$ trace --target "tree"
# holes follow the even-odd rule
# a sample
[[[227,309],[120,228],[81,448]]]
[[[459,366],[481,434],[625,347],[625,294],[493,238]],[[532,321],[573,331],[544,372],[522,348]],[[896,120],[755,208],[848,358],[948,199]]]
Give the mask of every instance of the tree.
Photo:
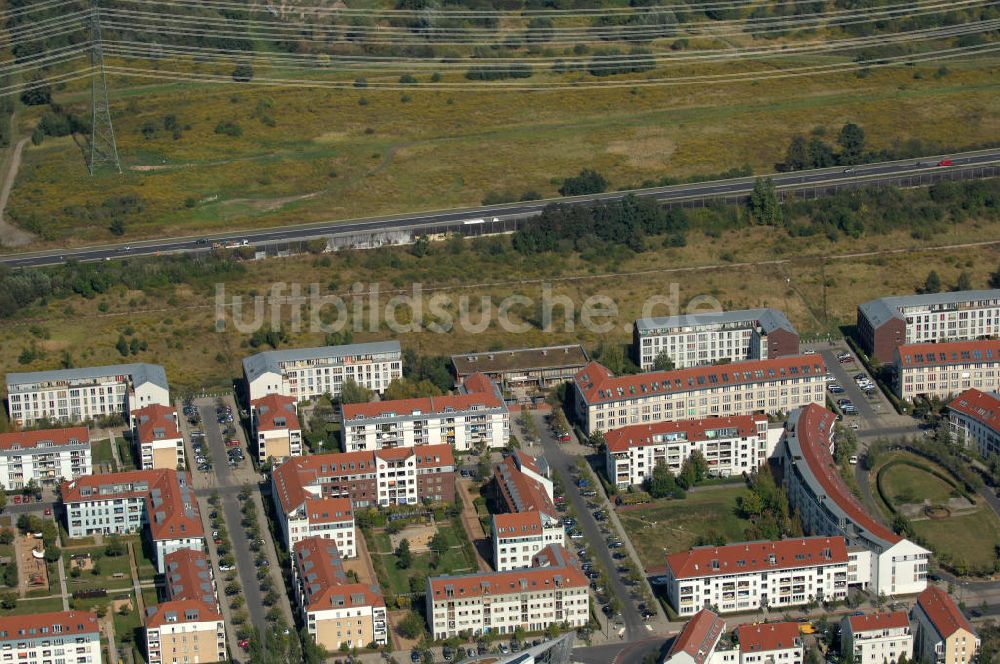
[[[124,555],[126,552],[126,548],[120,537],[116,534],[112,534],[107,537],[105,549],[105,555],[109,557],[118,557]]]
[[[119,237],[125,235],[126,229],[124,222],[119,216],[113,219],[108,227],[108,229],[111,234]]]
[[[784,169],[788,171],[802,170],[809,167],[811,162],[805,137],[797,134],[792,140],[786,152],[784,163]]]
[[[604,446],[606,446],[606,440],[604,432],[598,429],[592,432],[589,437],[589,444],[597,450],[603,450]]]
[[[755,223],[765,225],[779,225],[782,220],[782,213],[772,178],[757,178],[754,185],[748,204],[751,217]]]
[[[7,498],[6,491],[0,486],[0,513],[4,510],[7,504]]]
[[[418,612],[410,611],[400,622],[398,626],[398,630],[401,636],[408,639],[418,639],[424,632],[424,620]]]
[[[44,557],[47,563],[54,563],[60,560],[62,553],[61,549],[57,546],[52,545],[45,548]]]
[[[128,343],[124,335],[119,335],[115,346],[120,355],[124,356],[122,357],[128,356],[130,351]]]
[[[928,274],[924,284],[923,293],[938,293],[941,289],[941,279],[935,270],[931,270]]]
[[[857,163],[861,160],[865,146],[865,134],[863,129],[859,126],[853,123],[846,123],[842,128],[837,139],[837,144],[841,147],[840,160],[842,164],[852,164]]]
[[[252,65],[248,63],[240,63],[233,69],[232,76],[233,80],[237,82],[248,82],[252,80],[254,73]]]
[[[989,278],[988,284],[990,288],[1000,288],[1000,267],[996,271],[992,272]]]
[[[437,532],[431,539],[428,545],[431,551],[440,555],[446,551],[448,547],[446,539],[441,532]]]
[[[410,549],[410,544],[408,540],[404,538],[397,547],[394,553],[397,559],[396,562],[397,567],[401,569],[406,569],[410,567],[412,563],[412,555]]]
[[[972,287],[971,276],[966,272],[964,271],[959,274],[955,288],[956,291],[960,291],[971,290],[973,286]]]
[[[817,136],[813,136],[810,141],[808,148],[810,162],[813,168],[824,168],[836,165],[836,157],[833,150],[830,145]]]
[[[607,189],[609,183],[602,175],[591,169],[583,169],[577,176],[566,178],[558,193],[564,196],[573,196],[602,193]]]
[[[675,363],[666,351],[661,351],[654,360],[653,367],[653,371],[672,371],[675,367]]]
[[[349,378],[342,384],[340,399],[340,403],[345,404],[365,403],[371,400],[373,396],[372,391],[360,385],[353,379],[353,378]]]
[[[674,496],[678,488],[676,480],[665,463],[660,462],[655,465],[649,483],[648,491],[653,498],[662,498]]]

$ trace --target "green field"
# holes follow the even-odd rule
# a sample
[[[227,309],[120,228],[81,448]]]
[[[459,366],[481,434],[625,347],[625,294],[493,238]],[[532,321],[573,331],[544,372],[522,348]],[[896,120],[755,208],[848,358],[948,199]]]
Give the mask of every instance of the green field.
[[[17,607],[11,610],[0,609],[0,617],[15,615],[25,615],[48,612],[62,611],[62,600],[58,597],[48,597],[40,599],[19,599]]]
[[[946,503],[952,497],[961,496],[954,486],[940,478],[919,468],[903,463],[898,463],[881,471],[881,482],[886,493],[896,506],[911,503],[919,503],[927,499],[933,504]]]
[[[714,541],[721,537],[727,542],[742,541],[749,522],[737,516],[737,499],[749,493],[744,485],[712,487],[688,493],[687,498],[680,500],[659,500],[636,509],[619,510],[618,515],[627,535],[637,550],[643,567],[647,569],[658,568],[665,566],[665,555],[689,549],[700,541]]]
[[[372,557],[378,556],[381,560],[388,578],[380,577],[379,581],[386,593],[398,594],[411,592],[409,579],[415,577],[438,576],[448,574],[462,574],[476,572],[478,568],[475,560],[467,557],[462,544],[466,539],[461,524],[457,522],[438,522],[438,532],[442,533],[449,548],[440,556],[437,566],[431,569],[431,553],[413,553],[412,564],[405,570],[397,566],[389,535],[384,532],[374,532],[368,542]]]
[[[958,571],[967,570],[973,573],[980,571],[992,572],[997,556],[997,547],[1000,543],[1000,519],[990,508],[982,508],[978,511],[970,514],[954,515],[942,520],[921,519],[912,521],[912,525],[919,536],[925,540],[937,557],[949,567]]]
[[[111,557],[104,555],[105,547],[101,546],[83,548],[74,548],[65,554],[62,560],[67,578],[67,587],[70,592],[103,588],[109,590],[132,589],[129,561],[127,553],[121,556]],[[71,560],[71,555],[83,555],[88,553],[100,555],[96,559],[96,563],[99,573],[95,575],[92,570],[82,571],[78,577],[71,576],[72,565]]]

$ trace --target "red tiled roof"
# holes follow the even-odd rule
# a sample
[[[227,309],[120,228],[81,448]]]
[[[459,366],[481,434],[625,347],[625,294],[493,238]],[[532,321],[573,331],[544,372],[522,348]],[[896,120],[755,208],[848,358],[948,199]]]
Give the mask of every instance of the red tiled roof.
[[[573,567],[550,566],[499,572],[429,578],[433,600],[458,599],[493,595],[516,594],[557,588],[578,587],[587,587],[588,580],[581,571]],[[452,592],[450,597],[446,591],[450,588]]]
[[[59,626],[60,630],[59,635],[95,634],[99,632],[98,618],[95,613],[80,611],[62,611],[11,616],[0,618],[0,641],[14,641],[55,635],[54,627]],[[48,633],[42,633],[41,629],[47,629]]]
[[[182,438],[177,426],[177,418],[176,411],[172,408],[158,404],[153,404],[131,412],[137,426],[140,443],[148,443],[158,440],[172,440]]]
[[[741,653],[755,653],[789,649],[802,646],[799,631],[798,623],[792,622],[781,622],[755,625],[741,625],[738,629],[738,639]]]
[[[204,532],[197,501],[194,496],[189,473],[168,469],[155,469],[83,476],[73,481],[65,482],[60,486],[63,503],[86,501],[100,501],[127,498],[140,498],[144,500],[151,534],[154,540],[203,537]],[[93,490],[89,495],[82,495],[85,488]]]
[[[691,391],[809,376],[823,376],[826,372],[825,363],[820,355],[804,355],[777,358],[645,373],[616,377],[606,368],[596,362],[592,362],[575,375],[575,382],[588,404],[626,400],[659,393],[679,393]]]
[[[924,612],[942,638],[947,638],[960,629],[964,629],[971,634],[975,634],[975,630],[950,597],[945,591],[935,586],[929,586],[918,595],[917,604]]]
[[[725,621],[713,612],[707,609],[700,609],[685,625],[674,641],[666,657],[667,662],[676,654],[683,651],[687,653],[698,664],[705,662],[714,648],[726,627]]]
[[[543,512],[549,515],[556,515],[556,510],[544,486],[538,481],[522,472],[518,467],[514,456],[508,456],[496,467],[494,475],[498,488],[509,512],[523,512],[534,511]]]
[[[796,428],[796,433],[804,460],[810,471],[826,493],[827,499],[832,501],[851,518],[853,522],[878,537],[891,543],[897,543],[903,539],[872,517],[846,485],[834,460],[829,449],[830,435],[834,425],[836,416],[819,404],[810,404],[801,409]]]
[[[897,611],[893,612],[883,612],[872,614],[857,616],[850,616],[849,623],[852,633],[857,633],[871,631],[881,631],[884,629],[895,629],[909,627],[909,620],[907,614],[902,611]]]
[[[744,416],[714,417],[696,420],[666,421],[653,424],[639,424],[611,430],[605,433],[605,438],[608,449],[613,452],[623,452],[633,447],[638,447],[664,444],[652,441],[654,436],[673,433],[685,433],[687,441],[700,441],[707,440],[706,432],[726,428],[737,428],[736,436],[741,438],[757,436],[757,422],[767,422],[767,417],[763,415],[748,415]]]
[[[983,363],[993,363],[1000,362],[1000,341],[993,339],[991,340],[979,340],[933,343],[924,343],[910,344],[898,346],[895,352],[896,364],[904,368],[944,366],[958,364]]]
[[[493,516],[495,530],[500,537],[533,536],[540,536],[543,531],[540,513],[536,511],[529,512],[497,514]]]
[[[491,381],[481,374],[475,374],[464,381],[465,393],[441,396],[425,397],[343,405],[343,417],[345,421],[383,416],[404,416],[419,413],[425,415],[465,411],[477,406],[485,408],[501,408],[504,404]]]
[[[0,450],[10,450],[15,445],[19,445],[21,449],[35,448],[41,443],[50,443],[57,446],[78,443],[89,443],[89,430],[85,427],[71,427],[69,428],[23,431],[0,434]]]
[[[526,469],[540,476],[545,476],[538,463],[537,458],[518,449],[514,449],[512,456],[516,464],[522,471]]]
[[[293,546],[292,557],[298,578],[302,584],[304,590],[306,610],[311,611],[370,606],[385,606],[384,598],[377,586],[358,583],[350,583],[344,571],[338,549],[332,540],[315,536],[303,539]]]
[[[304,487],[316,485],[323,479],[376,473],[376,458],[387,460],[400,460],[415,456],[417,468],[453,467],[455,463],[452,447],[446,444],[384,449],[380,450],[322,454],[291,458],[272,471],[272,479],[280,502],[288,514],[294,511],[312,494]]]
[[[308,519],[310,523],[327,523],[353,521],[352,502],[350,498],[310,498],[305,501]]]
[[[301,428],[296,409],[296,400],[291,397],[272,393],[251,402],[251,406],[255,417],[255,428],[259,431],[269,431],[279,429],[286,429],[295,430]]]
[[[196,599],[216,604],[215,588],[210,560],[204,552],[191,549],[183,548],[168,554],[164,558],[164,574],[168,598],[173,600],[186,599]]]
[[[169,624],[179,624],[191,622],[218,622],[223,621],[223,617],[214,605],[195,599],[184,599],[180,600],[172,600],[155,605],[149,609],[146,619],[146,629],[152,629],[159,628]],[[176,618],[168,620],[168,615],[176,616]],[[188,613],[192,613],[191,620],[187,618]],[[197,612],[196,618],[192,612]]]
[[[1000,432],[1000,396],[971,388],[961,393],[949,404],[949,408],[974,419],[994,431]]]
[[[667,556],[667,565],[675,578],[682,579],[783,569],[847,563],[849,557],[844,537],[808,537],[775,541],[758,541],[717,547],[709,546],[697,547],[685,552],[675,553]]]

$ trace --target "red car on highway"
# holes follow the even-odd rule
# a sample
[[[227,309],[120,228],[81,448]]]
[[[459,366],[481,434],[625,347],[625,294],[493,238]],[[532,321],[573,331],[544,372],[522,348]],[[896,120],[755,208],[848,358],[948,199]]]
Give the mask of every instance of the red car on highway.
[[[937,165],[943,167],[952,166],[953,164],[952,160],[946,159],[944,160],[939,161]]]

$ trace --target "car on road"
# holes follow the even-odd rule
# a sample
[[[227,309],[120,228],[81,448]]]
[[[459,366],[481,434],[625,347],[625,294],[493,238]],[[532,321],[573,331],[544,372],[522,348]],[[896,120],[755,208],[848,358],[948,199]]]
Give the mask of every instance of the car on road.
[[[249,640],[247,639],[242,639],[238,641],[238,643],[239,647],[245,650],[248,649],[249,645]]]
[[[45,507],[44,514],[46,516],[51,516],[52,512],[52,509],[47,507],[46,509]]]
[[[949,159],[946,159],[939,161],[937,165],[941,167],[944,167],[953,166],[953,161]]]
[[[842,394],[846,392],[846,391],[843,387],[835,383],[828,386],[828,391],[832,394]]]
[[[19,495],[15,495],[14,497],[13,495],[13,500],[14,504],[20,504],[21,502],[21,498],[23,498]]]
[[[231,448],[238,448],[240,444],[241,443],[237,440],[233,439],[226,441],[225,446]]]
[[[568,433],[565,433],[558,436],[558,438],[559,442],[564,443],[571,442],[572,438],[571,437]]]
[[[236,568],[232,565],[224,564],[220,564],[219,569],[222,571],[231,571],[235,569]]]
[[[625,553],[619,551],[615,551],[612,555],[612,557],[616,560],[621,560],[627,557]]]
[[[510,652],[508,645],[505,643],[501,642],[498,647],[499,650],[501,654],[506,654]]]
[[[856,172],[856,168],[847,168],[843,170],[844,175],[845,174],[852,174]]]
[[[582,491],[581,490],[580,495],[584,497],[595,497],[597,494],[596,490],[591,489],[589,490]]]
[[[197,470],[201,472],[208,472],[212,470],[212,465],[207,463],[202,463],[197,466]]]
[[[412,650],[410,656],[410,660],[415,663],[420,662],[422,659],[420,652],[416,650]]]

